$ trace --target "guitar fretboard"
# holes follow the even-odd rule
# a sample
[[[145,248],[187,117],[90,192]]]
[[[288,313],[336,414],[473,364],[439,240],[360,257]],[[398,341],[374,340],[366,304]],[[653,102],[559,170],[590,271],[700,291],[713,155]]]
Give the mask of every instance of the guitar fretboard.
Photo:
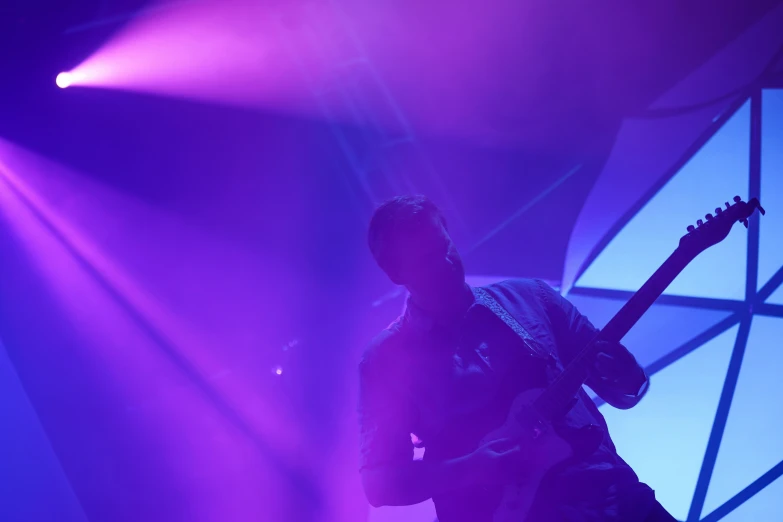
[[[564,370],[536,400],[533,406],[541,417],[551,422],[557,415],[561,414],[576,395],[589,376],[594,354],[595,341],[599,339],[618,343],[687,265],[692,260],[677,249],[624,305],[593,340],[577,354]]]

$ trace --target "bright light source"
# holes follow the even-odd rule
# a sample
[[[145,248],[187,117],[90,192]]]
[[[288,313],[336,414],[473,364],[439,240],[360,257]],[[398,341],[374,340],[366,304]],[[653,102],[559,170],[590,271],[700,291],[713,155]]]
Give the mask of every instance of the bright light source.
[[[73,75],[68,72],[62,72],[57,75],[56,79],[56,83],[59,87],[64,89],[68,87],[72,84],[73,80]]]
[[[279,368],[276,368],[275,373],[278,375],[282,375],[283,371],[281,367],[277,367]]]

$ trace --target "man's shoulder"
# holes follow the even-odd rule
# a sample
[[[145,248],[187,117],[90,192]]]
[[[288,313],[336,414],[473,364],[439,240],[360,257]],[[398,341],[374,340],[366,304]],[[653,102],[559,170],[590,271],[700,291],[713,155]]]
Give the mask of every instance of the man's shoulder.
[[[551,283],[539,278],[514,278],[500,281],[481,287],[504,306],[510,309],[520,307],[547,313],[552,305],[558,303],[559,293]]]
[[[400,347],[403,335],[402,328],[402,319],[400,317],[374,337],[365,347],[360,360],[360,369],[366,369],[370,367],[378,367],[384,365],[384,361],[388,362],[395,352],[399,352]]]
[[[480,288],[496,295],[501,295],[507,298],[517,299],[521,298],[523,299],[538,298],[542,292],[548,285],[544,280],[533,278],[511,278],[489,284]]]

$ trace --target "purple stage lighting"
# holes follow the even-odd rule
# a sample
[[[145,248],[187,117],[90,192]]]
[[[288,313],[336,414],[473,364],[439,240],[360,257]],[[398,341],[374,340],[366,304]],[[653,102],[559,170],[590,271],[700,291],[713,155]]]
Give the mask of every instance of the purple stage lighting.
[[[57,75],[56,79],[56,83],[58,87],[64,89],[72,85],[73,81],[73,75],[69,72],[62,72]]]
[[[159,8],[143,10],[104,45],[72,70],[72,75],[78,75],[79,86],[117,89],[245,106],[297,106],[311,97],[301,66],[288,48],[296,39],[281,21],[281,16],[289,12],[296,19],[294,7],[273,6],[274,2],[246,2],[242,0],[202,0],[195,2],[159,2]],[[307,59],[312,62],[317,50],[310,50]],[[313,75],[317,72],[308,69],[308,74]]]

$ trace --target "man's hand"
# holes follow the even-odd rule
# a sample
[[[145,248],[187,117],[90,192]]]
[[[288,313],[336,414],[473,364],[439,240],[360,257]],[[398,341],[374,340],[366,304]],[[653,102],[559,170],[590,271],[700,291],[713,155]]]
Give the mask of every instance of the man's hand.
[[[637,395],[646,381],[646,376],[636,362],[632,355],[619,344],[598,340],[596,346],[597,354],[594,361],[593,370],[594,377],[616,390],[626,395]]]

